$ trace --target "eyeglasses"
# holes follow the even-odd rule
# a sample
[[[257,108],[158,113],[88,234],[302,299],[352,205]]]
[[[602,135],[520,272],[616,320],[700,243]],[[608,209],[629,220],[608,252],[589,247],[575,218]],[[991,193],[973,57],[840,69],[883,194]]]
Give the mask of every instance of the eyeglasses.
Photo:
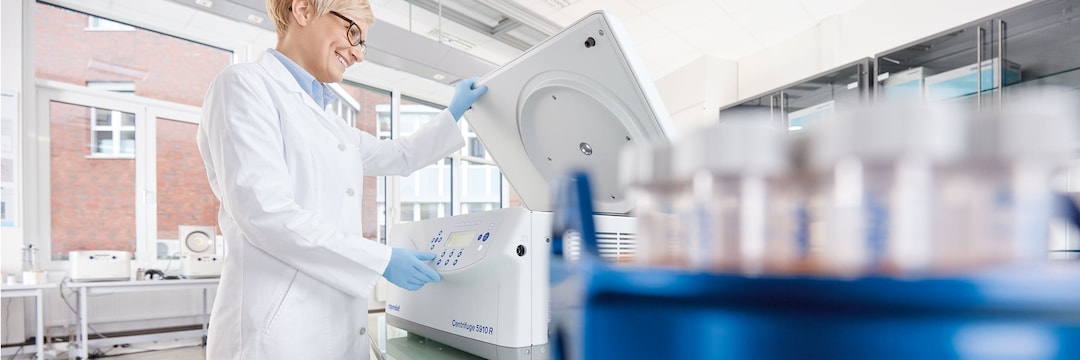
[[[360,46],[362,54],[366,55],[366,46],[365,42],[361,37],[362,31],[358,24],[346,17],[335,11],[330,11],[330,13],[348,22],[349,24],[347,28],[347,38],[352,46]]]

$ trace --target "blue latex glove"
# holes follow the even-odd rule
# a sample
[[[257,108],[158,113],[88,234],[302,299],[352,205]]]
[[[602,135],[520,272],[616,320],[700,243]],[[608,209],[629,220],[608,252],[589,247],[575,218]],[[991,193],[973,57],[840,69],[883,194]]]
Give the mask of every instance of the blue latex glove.
[[[457,84],[455,93],[448,108],[455,121],[459,120],[466,110],[468,110],[477,99],[487,91],[487,86],[474,87],[478,77],[471,77],[462,80]]]
[[[435,253],[418,252],[411,250],[399,248],[393,248],[390,260],[383,274],[386,279],[392,283],[404,289],[412,291],[418,290],[428,282],[436,282],[441,281],[441,276],[426,262],[435,259]]]

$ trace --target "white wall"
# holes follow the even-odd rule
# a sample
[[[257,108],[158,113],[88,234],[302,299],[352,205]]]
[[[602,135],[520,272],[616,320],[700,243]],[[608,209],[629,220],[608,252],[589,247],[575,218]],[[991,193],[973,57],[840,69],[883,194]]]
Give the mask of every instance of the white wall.
[[[706,120],[687,111],[687,100],[696,104],[706,82],[729,82],[736,87],[735,95],[722,91],[708,99],[722,106],[743,100],[848,63],[883,52],[955,27],[1034,0],[912,0],[901,3],[878,1],[868,1],[848,12],[827,18],[814,27],[772,46],[737,60],[736,74],[717,75],[716,67],[703,66],[711,60],[699,59],[655,81],[658,89],[678,127]]]
[[[22,41],[23,31],[23,10],[25,5],[23,1],[2,1],[0,5],[0,91],[9,94],[16,94],[24,104],[33,99],[23,94],[24,72]],[[6,210],[10,213],[14,213],[17,222],[14,227],[0,227],[0,270],[5,274],[15,274],[21,271],[21,254],[20,249],[23,243],[22,228],[22,212],[20,208]],[[21,118],[15,124],[14,134],[5,134],[5,140],[10,139],[14,142],[13,149],[21,149],[19,130]],[[15,185],[16,189],[21,188],[23,182],[17,176]],[[20,158],[17,163],[23,163]],[[22,205],[22,201],[16,203]]]
[[[671,113],[673,124],[680,133],[718,121],[718,110],[720,106],[736,99],[738,78],[738,62],[707,56],[703,56],[687,65],[656,80],[655,84],[667,110]]]
[[[823,67],[822,58],[824,53],[819,41],[823,27],[819,25],[763,50],[738,61],[738,99],[741,100],[810,76],[828,68]]]
[[[739,60],[739,83],[738,98],[742,100],[850,62],[898,47],[955,27],[1031,1],[1024,0],[910,0],[902,2],[868,1],[845,13],[828,18],[813,28],[785,41]]]

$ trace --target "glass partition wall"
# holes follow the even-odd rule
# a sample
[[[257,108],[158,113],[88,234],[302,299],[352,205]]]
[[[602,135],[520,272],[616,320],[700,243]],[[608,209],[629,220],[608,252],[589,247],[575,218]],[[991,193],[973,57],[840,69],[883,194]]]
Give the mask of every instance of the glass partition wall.
[[[761,118],[768,118],[771,123],[779,127],[785,128],[792,133],[799,133],[812,126],[818,120],[831,114],[838,109],[850,108],[866,101],[870,95],[870,86],[869,77],[872,61],[867,58],[838,67],[831,70],[794,83],[790,85],[755,96],[743,102],[720,109],[719,117],[721,122],[745,116],[752,113]]]

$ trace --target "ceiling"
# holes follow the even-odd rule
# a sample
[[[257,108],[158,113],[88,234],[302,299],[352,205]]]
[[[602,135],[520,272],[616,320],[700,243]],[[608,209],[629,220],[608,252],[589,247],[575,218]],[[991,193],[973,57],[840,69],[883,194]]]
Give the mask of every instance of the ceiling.
[[[428,91],[432,97],[441,98],[451,90],[446,85],[457,79],[453,75],[441,81],[432,81],[434,67],[452,67],[461,63],[469,64],[456,72],[483,75],[483,70],[507,63],[529,47],[593,11],[603,9],[622,21],[651,76],[656,80],[703,56],[709,56],[736,61],[813,27],[827,17],[846,12],[866,0],[370,0],[378,21],[370,36],[395,34],[382,42],[385,48],[409,46],[427,56],[415,56],[406,49],[400,49],[380,65],[372,45],[369,49],[369,61],[349,69],[345,77],[377,86],[389,84],[399,87],[404,83],[440,89]],[[223,41],[246,43],[258,48],[271,47],[276,39],[271,21],[265,18],[265,0],[45,0],[94,13],[100,10],[133,24]],[[408,64],[406,57],[421,58],[423,64]],[[445,35],[441,44],[437,41],[440,33]]]
[[[593,11],[603,9],[619,18],[628,30],[647,67],[654,76],[661,76],[705,55],[723,59],[736,60],[813,27],[827,17],[850,10],[866,0],[370,0],[379,22],[388,23],[434,39],[438,39],[439,29],[446,35],[444,43],[497,65],[506,63],[524,50]],[[246,19],[251,15],[265,17],[264,0],[170,0],[210,12],[207,7],[197,5],[209,1],[219,14],[227,13],[238,19]],[[261,28],[272,29],[271,21],[263,21]]]
[[[518,14],[500,14],[505,17],[536,17],[537,22],[553,24],[558,28],[565,27],[591,12],[602,9],[614,15],[624,24],[651,74],[655,77],[663,76],[702,56],[707,55],[723,59],[737,60],[813,27],[827,17],[850,10],[866,0],[443,0],[444,17],[443,26],[446,33],[467,39],[477,45],[468,52],[498,64],[505,63],[520,53],[520,49],[453,25],[448,25],[445,16],[447,8],[490,22],[499,20],[482,10],[487,5],[500,5],[523,10]],[[437,23],[438,17],[424,11],[417,4],[411,7],[413,16],[409,16],[410,2],[405,0],[371,0],[378,20],[405,27],[411,22],[414,28],[424,29]],[[435,0],[411,0],[414,5],[424,1],[435,2]],[[548,35],[554,32],[540,32]]]

